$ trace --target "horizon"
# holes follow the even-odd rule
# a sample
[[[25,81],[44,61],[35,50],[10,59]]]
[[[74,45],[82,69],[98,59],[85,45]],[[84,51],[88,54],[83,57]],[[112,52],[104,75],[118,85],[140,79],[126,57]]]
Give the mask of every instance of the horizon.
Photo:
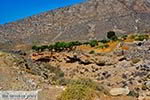
[[[53,10],[55,9],[64,7],[73,5],[84,2],[86,0],[69,0],[71,1],[65,0],[46,0],[44,1],[40,0],[36,1],[32,0],[7,0],[3,1],[1,0],[0,7],[0,25],[5,24],[12,22],[14,22],[18,20],[38,14],[48,11]]]

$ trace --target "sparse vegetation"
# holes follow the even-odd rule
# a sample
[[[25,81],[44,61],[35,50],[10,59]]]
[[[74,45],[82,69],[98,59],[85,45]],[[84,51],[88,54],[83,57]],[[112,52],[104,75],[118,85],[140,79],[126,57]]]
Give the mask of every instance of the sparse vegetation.
[[[101,45],[97,48],[105,49],[103,48],[108,48],[110,46],[107,44],[103,44],[105,45]]]
[[[122,41],[123,40],[126,40],[128,37],[128,35],[125,35],[121,36]]]
[[[32,50],[37,51],[41,51],[41,52],[47,49],[47,50],[51,51],[55,50],[53,51],[60,52],[64,50],[71,50],[77,46],[84,45],[82,44],[87,45],[91,45],[89,46],[94,47],[98,45],[98,41],[97,40],[93,40],[91,41],[82,43],[78,41],[68,42],[57,42],[54,44],[48,46],[48,45],[39,46],[35,46],[35,44],[32,48]]]
[[[97,91],[103,91],[105,90],[104,87],[93,81],[89,79],[82,79],[84,78],[76,80],[71,81],[71,82],[67,87],[67,88],[61,95],[58,99],[59,100],[92,100],[94,96],[98,95],[97,94]]]
[[[141,41],[150,39],[149,38],[149,36],[147,35],[137,35],[135,38],[136,41]]]
[[[93,41],[85,42],[82,44],[89,45],[92,47],[94,47],[98,45],[98,41],[96,40],[91,40]]]
[[[102,49],[110,47],[110,45],[107,45],[111,42],[110,41],[114,42],[113,41],[121,40],[122,41],[132,40],[139,41],[147,40],[149,39],[149,35],[137,34],[139,35],[135,34],[137,35],[124,35],[118,38],[116,35],[117,34],[113,31],[109,31],[107,34],[107,39],[99,40],[93,40],[85,42],[82,42],[84,43],[78,41],[66,42],[57,42],[51,45],[47,45],[37,46],[34,45],[32,48],[32,50],[39,52],[41,52],[47,50],[52,51],[59,52],[67,50],[67,51],[76,50],[74,49],[78,46],[85,45],[91,45],[89,46],[94,47]],[[94,51],[88,53],[90,53],[90,54],[95,52],[92,52]]]
[[[107,39],[103,39],[103,40],[98,41],[102,43],[107,43],[111,41]]]
[[[128,95],[129,96],[138,97],[139,95],[140,94],[134,91],[130,91]]]
[[[77,46],[82,45],[82,43],[78,41],[73,41],[75,42],[57,42],[54,44],[47,46],[49,45],[37,46],[33,46],[32,49],[36,51],[43,51],[47,49],[50,51],[55,50],[53,51],[59,52],[65,50],[69,50],[67,49],[72,50],[73,48],[73,47]]]
[[[135,35],[131,35],[130,38],[134,40],[139,41],[148,40],[149,39],[149,35],[143,34],[137,34]]]
[[[131,60],[133,64],[135,64],[139,62],[141,60],[137,58],[134,58]]]
[[[89,42],[89,45],[92,47],[94,47],[98,45],[98,41],[97,40],[93,40]]]
[[[44,67],[50,71],[50,72],[55,74],[53,75],[55,76],[51,77],[53,82],[54,81],[55,81],[59,79],[64,77],[64,72],[58,67],[54,67],[49,64],[44,64]]]

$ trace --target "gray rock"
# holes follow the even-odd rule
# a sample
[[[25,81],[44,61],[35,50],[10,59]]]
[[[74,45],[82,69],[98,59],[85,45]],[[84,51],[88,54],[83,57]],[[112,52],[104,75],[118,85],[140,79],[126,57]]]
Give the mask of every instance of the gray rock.
[[[114,88],[110,90],[110,93],[112,96],[125,95],[129,94],[130,90],[129,91],[128,87],[124,88]]]
[[[150,88],[150,82],[149,80],[146,84],[146,86],[149,90]]]

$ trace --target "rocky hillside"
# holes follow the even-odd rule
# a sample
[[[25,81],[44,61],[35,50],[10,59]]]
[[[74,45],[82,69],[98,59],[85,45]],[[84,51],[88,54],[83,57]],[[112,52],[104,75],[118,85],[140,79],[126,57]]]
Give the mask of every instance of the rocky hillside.
[[[150,4],[149,0],[89,0],[84,3],[69,7],[62,8],[55,10],[43,13],[30,17],[21,20],[16,22],[10,23],[3,25],[0,26],[0,49],[9,48],[22,44],[27,44],[32,45],[30,44],[45,43],[49,43],[49,42],[65,40],[67,41],[72,40],[84,40],[93,39],[98,38],[96,39],[104,38],[104,34],[109,30],[113,30],[119,33],[129,33],[134,32],[149,31],[150,23]]]
[[[150,35],[127,35],[129,36],[118,37],[118,40],[111,40],[106,43],[100,43],[94,46],[87,44],[83,44],[76,47],[70,50],[69,49],[65,49],[61,51],[49,50],[45,49],[44,51],[34,51],[26,52],[22,51],[0,52],[0,90],[19,90],[23,91],[36,90],[40,90],[39,95],[40,100],[150,100],[150,39]],[[105,45],[109,45],[103,48],[101,47]]]

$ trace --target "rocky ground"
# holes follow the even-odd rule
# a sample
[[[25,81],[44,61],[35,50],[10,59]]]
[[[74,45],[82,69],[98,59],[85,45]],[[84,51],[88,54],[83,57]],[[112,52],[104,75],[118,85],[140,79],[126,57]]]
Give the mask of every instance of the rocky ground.
[[[93,100],[102,100],[100,99],[107,100],[150,100],[150,60],[149,62],[150,56],[150,50],[149,43],[150,45],[150,40],[147,41],[138,42],[140,41],[130,42],[118,42],[115,49],[110,52],[105,52],[97,51],[91,54],[87,49],[83,49],[83,47],[77,47],[76,50],[71,51],[57,52],[50,52],[46,51],[42,52],[36,52],[30,51],[26,52],[22,51],[18,51],[0,52],[0,90],[41,90],[39,93],[40,100],[54,100],[66,89],[67,80],[71,80],[79,78],[89,78],[96,82],[104,85],[109,93],[109,95],[105,95],[103,94]],[[127,49],[121,48],[126,47]]]

